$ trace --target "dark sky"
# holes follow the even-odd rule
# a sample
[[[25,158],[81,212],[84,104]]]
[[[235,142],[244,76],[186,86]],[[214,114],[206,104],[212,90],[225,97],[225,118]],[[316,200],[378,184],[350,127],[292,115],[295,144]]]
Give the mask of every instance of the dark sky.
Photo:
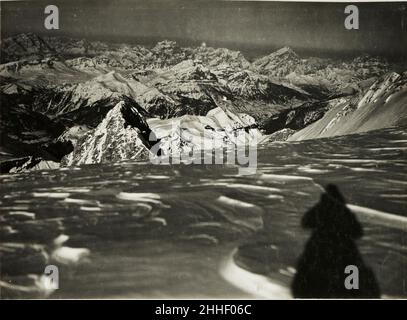
[[[184,44],[205,42],[209,45],[223,46],[248,52],[267,52],[283,46],[289,46],[300,52],[307,53],[359,53],[384,54],[388,56],[407,57],[407,3],[359,3],[360,30],[345,30],[344,25],[346,3],[314,3],[237,1],[191,0],[186,1],[172,0],[82,0],[50,1],[33,0],[18,2],[1,2],[1,26],[2,38],[16,33],[32,31],[41,34],[66,35],[82,38],[147,43],[164,39],[174,39]],[[44,16],[44,9],[47,4],[56,4],[60,10],[60,30],[47,31],[43,26]]]

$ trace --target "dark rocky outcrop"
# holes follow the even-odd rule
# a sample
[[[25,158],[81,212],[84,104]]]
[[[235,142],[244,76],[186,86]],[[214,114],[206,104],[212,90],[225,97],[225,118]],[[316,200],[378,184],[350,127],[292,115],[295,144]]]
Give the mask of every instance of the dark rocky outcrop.
[[[265,131],[265,133],[270,134],[283,129],[299,130],[307,126],[323,117],[323,116],[329,108],[329,103],[325,101],[323,102],[317,102],[307,103],[296,108],[285,110],[273,116],[266,120],[262,127]]]

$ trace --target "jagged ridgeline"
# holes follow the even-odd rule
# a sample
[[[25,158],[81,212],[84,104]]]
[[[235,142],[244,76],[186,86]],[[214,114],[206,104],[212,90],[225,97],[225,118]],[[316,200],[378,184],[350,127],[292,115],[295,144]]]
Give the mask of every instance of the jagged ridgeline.
[[[0,73],[1,89],[1,172],[11,172],[32,169],[147,158],[153,143],[148,139],[152,132],[162,143],[164,153],[182,152],[198,146],[194,139],[188,142],[178,133],[194,129],[194,137],[208,136],[212,139],[221,139],[223,146],[237,143],[224,134],[226,128],[237,129],[253,129],[262,142],[291,139],[295,140],[353,133],[406,124],[406,65],[388,62],[380,57],[361,56],[346,60],[311,57],[301,57],[288,47],[249,62],[242,53],[223,48],[200,47],[184,48],[171,41],[162,41],[151,47],[126,44],[116,44],[56,37],[43,37],[33,34],[21,34],[2,41]],[[169,147],[169,142],[176,138],[180,141],[179,148]]]

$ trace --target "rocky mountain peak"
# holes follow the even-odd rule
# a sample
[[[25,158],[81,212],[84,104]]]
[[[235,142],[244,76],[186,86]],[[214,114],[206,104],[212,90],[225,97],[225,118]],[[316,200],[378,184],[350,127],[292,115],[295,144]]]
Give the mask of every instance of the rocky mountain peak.
[[[130,102],[128,98],[116,104],[114,108],[110,110],[103,121],[94,129],[87,132],[77,143],[73,152],[63,159],[62,163],[66,165],[77,165],[94,163],[113,162],[129,159],[143,159],[148,157],[148,136],[150,132],[148,125],[139,111],[134,102]]]
[[[285,76],[294,70],[300,62],[300,58],[290,47],[284,47],[272,53],[253,62],[254,69],[259,71],[262,73],[267,73],[271,75],[281,77]]]

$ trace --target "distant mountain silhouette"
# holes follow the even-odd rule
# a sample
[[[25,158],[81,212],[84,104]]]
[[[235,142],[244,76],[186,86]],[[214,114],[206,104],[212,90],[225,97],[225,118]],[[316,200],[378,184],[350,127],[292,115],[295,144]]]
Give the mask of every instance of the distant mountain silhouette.
[[[354,215],[346,206],[345,200],[336,186],[331,184],[326,187],[326,192],[322,194],[319,202],[305,214],[302,220],[302,226],[313,231],[297,264],[297,271],[292,286],[292,293],[295,298],[380,298],[380,291],[377,281],[373,272],[364,262],[358,250],[355,240],[363,236],[362,227]],[[345,280],[351,273],[345,273],[345,268],[351,265],[357,267],[359,272],[359,289],[346,289]]]

